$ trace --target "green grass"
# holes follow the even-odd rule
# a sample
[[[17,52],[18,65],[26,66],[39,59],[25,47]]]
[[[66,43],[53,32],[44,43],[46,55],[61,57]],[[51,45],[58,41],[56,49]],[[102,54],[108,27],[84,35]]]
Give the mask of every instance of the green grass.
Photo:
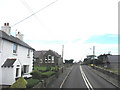
[[[49,71],[47,72],[42,73],[42,77],[50,77],[52,75],[56,73],[53,71]]]
[[[57,68],[55,67],[51,67],[51,70],[55,70]]]
[[[98,67],[101,68],[105,70],[110,71],[117,74],[120,74],[120,70],[114,69],[110,69],[100,66]]]
[[[106,69],[114,73],[119,74],[120,74],[120,70],[118,70]]]
[[[26,80],[27,82],[27,86],[26,84],[27,88],[31,88],[36,85],[41,81],[37,79],[28,79]]]
[[[34,70],[46,71],[47,69],[47,67],[45,66],[34,66]]]

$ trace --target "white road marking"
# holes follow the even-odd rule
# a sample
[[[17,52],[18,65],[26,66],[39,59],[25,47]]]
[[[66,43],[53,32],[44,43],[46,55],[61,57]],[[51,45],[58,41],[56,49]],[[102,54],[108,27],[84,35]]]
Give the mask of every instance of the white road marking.
[[[65,78],[62,82],[60,86],[61,89],[68,76],[72,70],[72,68],[68,73]],[[73,69],[73,66],[72,67]]]
[[[82,66],[80,64],[80,70],[84,81],[86,85],[89,90],[91,89],[94,90],[92,86],[86,76],[82,69]]]

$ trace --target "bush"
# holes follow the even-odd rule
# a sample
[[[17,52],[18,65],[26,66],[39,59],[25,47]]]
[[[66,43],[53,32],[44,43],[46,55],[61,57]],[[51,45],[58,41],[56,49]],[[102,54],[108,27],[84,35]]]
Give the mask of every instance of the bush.
[[[25,80],[27,81],[27,86],[26,84],[27,88],[31,88],[38,84],[40,81],[41,80],[35,79],[29,79]]]
[[[53,71],[50,71],[42,73],[42,76],[43,78],[47,78],[56,73]]]
[[[26,88],[27,81],[22,77],[20,77],[14,84],[9,87],[11,88]]]
[[[47,67],[45,66],[34,66],[34,70],[42,71],[46,71],[47,69]]]
[[[31,74],[33,79],[40,79],[41,77],[41,72],[40,72],[37,70],[33,70]]]

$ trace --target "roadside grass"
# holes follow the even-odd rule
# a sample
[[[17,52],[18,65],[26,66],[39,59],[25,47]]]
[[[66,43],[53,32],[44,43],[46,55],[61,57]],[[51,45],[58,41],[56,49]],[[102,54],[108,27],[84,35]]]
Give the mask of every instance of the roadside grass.
[[[26,87],[27,85],[27,88],[31,88],[36,85],[41,81],[37,79],[31,79],[33,78],[29,79],[26,79],[27,83]]]
[[[96,66],[98,67],[111,72],[115,73],[120,75],[120,70],[116,69],[110,69],[100,66]]]
[[[120,75],[120,70],[112,69],[106,69],[112,72]]]

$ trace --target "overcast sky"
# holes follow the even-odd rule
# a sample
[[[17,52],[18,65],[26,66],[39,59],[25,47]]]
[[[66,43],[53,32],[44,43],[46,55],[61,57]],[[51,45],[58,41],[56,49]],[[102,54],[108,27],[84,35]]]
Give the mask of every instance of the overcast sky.
[[[60,54],[62,54],[62,45],[64,45],[64,59],[74,59],[77,61],[81,59],[83,59],[88,55],[92,54],[93,46],[95,46],[95,53],[98,57],[98,55],[110,52],[114,55],[118,54],[118,1],[120,0],[0,0],[0,27],[1,25],[2,27],[5,22],[9,22],[11,26],[11,34],[14,35],[16,30],[21,32],[24,36],[24,41],[37,50],[46,50],[51,49],[59,53]],[[39,11],[40,10],[41,11],[37,13],[31,17],[18,24],[17,23],[35,12]],[[54,1],[55,3],[51,5],[50,4],[53,3]],[[45,7],[48,5],[50,5],[51,6]]]

